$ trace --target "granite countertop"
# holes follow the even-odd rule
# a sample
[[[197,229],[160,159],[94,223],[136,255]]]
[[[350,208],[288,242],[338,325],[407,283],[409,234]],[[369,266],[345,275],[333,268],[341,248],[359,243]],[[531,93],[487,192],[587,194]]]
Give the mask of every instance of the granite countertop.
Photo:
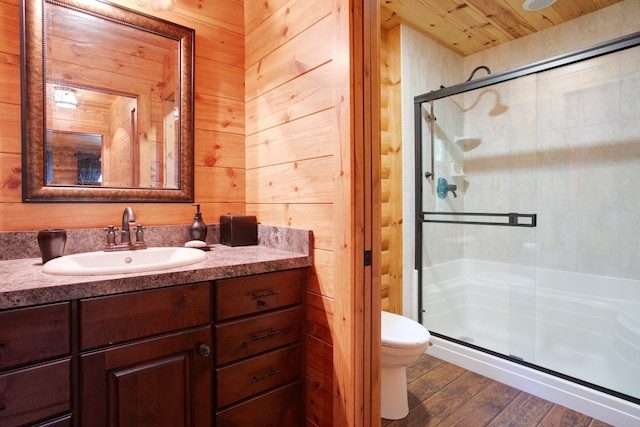
[[[276,241],[268,236],[259,240],[259,245],[230,247],[220,244],[210,244],[206,260],[193,265],[153,271],[122,274],[82,276],[51,275],[42,272],[42,258],[29,258],[0,261],[0,309],[8,309],[111,294],[228,278],[302,267],[312,266],[311,248],[308,243],[309,233],[302,233],[302,241],[289,246],[286,241]]]

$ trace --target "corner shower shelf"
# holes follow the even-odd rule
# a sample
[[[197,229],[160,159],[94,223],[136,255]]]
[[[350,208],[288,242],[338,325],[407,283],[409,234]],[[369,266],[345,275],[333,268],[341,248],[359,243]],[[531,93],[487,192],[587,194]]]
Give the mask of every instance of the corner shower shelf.
[[[450,166],[450,175],[453,177],[462,177],[466,176],[462,165],[458,163],[451,163]]]
[[[468,151],[473,149],[477,147],[482,141],[482,137],[473,137],[463,136],[459,137],[454,137],[454,142],[463,148],[464,151]]]

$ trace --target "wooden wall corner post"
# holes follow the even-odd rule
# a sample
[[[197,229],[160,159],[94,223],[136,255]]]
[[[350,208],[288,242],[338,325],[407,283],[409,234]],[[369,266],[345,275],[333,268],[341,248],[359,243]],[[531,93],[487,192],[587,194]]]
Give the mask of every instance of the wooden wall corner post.
[[[335,58],[336,100],[340,143],[336,161],[337,182],[335,188],[336,234],[336,301],[334,321],[334,426],[346,426],[363,427],[380,425],[380,231],[380,116],[379,41],[380,33],[378,0],[336,0],[336,47]],[[365,266],[365,251],[372,251],[371,264]]]
[[[363,368],[365,380],[364,397],[365,405],[363,426],[379,426],[381,418],[381,270],[382,263],[381,256],[381,119],[380,47],[381,27],[379,19],[380,5],[378,0],[365,0],[365,12],[363,21],[365,77],[364,118],[365,175],[364,179],[365,205],[365,236],[368,236],[367,248],[372,252],[371,266],[365,269],[365,281],[364,294],[365,308],[364,312],[365,334],[363,346],[367,362]]]

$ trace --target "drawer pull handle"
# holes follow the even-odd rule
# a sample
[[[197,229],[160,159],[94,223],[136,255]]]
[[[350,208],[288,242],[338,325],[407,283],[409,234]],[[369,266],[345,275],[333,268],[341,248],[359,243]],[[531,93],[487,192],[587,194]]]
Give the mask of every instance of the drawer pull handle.
[[[203,357],[207,357],[209,356],[211,352],[210,347],[205,344],[201,344],[197,347],[197,351],[199,355]]]
[[[268,373],[264,375],[259,377],[253,376],[252,379],[252,383],[255,383],[266,379],[275,375],[279,374],[280,372],[279,370],[271,369],[272,370]]]
[[[277,330],[271,330],[267,334],[261,335],[257,335],[259,336],[253,335],[252,337],[252,341],[256,341],[274,336],[275,336],[281,333],[281,331]]]
[[[256,299],[271,296],[279,294],[279,291],[277,290],[269,290],[269,291],[258,294],[255,294],[255,293],[251,295],[251,299]]]

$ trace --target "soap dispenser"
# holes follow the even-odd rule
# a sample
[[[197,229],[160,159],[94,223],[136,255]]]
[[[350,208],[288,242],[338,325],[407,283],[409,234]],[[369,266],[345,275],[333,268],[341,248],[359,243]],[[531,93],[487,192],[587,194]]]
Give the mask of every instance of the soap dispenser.
[[[192,240],[196,240],[205,241],[207,232],[207,227],[202,218],[202,215],[200,211],[200,204],[193,204],[196,208],[195,216],[190,228],[190,236]]]

